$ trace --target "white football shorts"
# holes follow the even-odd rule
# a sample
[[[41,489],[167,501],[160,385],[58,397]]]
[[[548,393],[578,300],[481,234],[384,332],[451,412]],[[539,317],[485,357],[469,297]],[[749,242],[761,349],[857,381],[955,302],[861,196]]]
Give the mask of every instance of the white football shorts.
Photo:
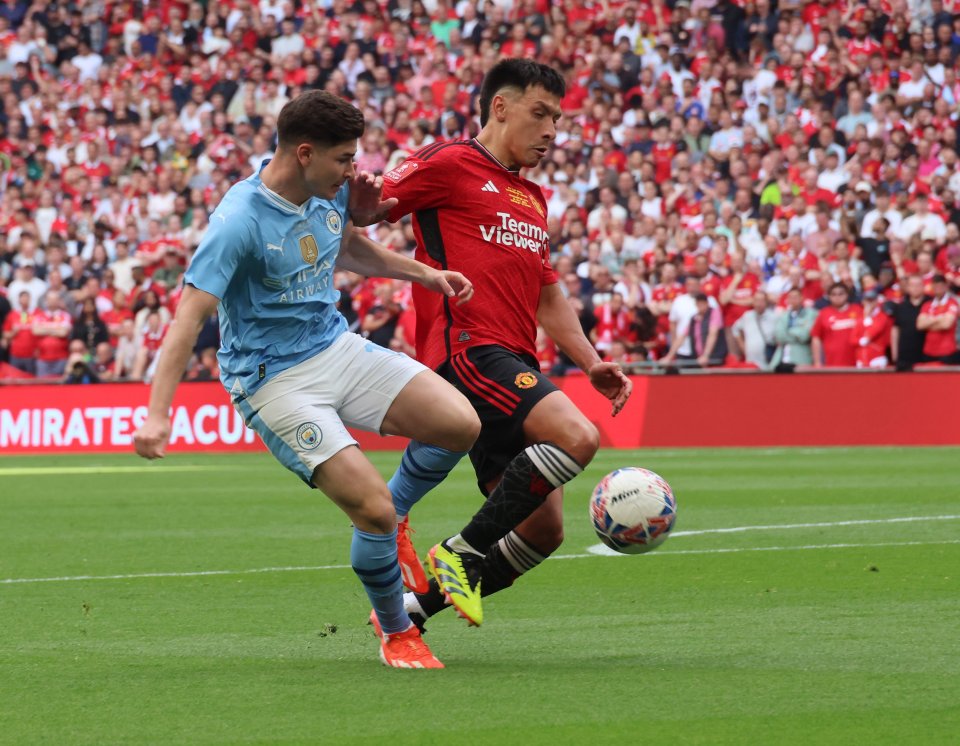
[[[260,437],[274,456],[310,486],[314,470],[341,450],[357,443],[345,426],[378,433],[389,408],[404,386],[415,376],[428,368],[404,354],[386,349],[350,332],[345,332],[327,349],[313,357],[280,373],[262,385],[252,396],[233,402],[245,421]]]

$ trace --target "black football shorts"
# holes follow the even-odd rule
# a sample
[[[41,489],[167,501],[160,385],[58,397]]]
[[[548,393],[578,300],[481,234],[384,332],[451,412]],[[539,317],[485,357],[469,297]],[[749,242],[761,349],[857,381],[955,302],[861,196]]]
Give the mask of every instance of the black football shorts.
[[[525,448],[524,421],[532,409],[542,398],[559,389],[539,370],[538,362],[530,355],[520,355],[495,344],[470,348],[453,357],[437,371],[469,399],[481,421],[481,433],[470,453],[481,491],[486,495],[486,484],[501,475],[510,461]]]

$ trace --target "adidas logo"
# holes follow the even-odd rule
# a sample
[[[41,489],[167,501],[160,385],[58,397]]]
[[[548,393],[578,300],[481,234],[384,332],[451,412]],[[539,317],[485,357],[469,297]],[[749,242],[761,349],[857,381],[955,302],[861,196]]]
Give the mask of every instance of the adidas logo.
[[[458,339],[459,342],[464,342],[469,341],[472,339],[466,331],[462,331],[459,336]]]
[[[482,191],[494,193],[500,193],[500,191],[492,181],[491,179],[482,187]]]

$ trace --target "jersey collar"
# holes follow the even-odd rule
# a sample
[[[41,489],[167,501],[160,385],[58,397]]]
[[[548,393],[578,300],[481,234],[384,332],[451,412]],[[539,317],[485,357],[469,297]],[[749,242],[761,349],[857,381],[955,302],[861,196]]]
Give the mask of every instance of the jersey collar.
[[[470,142],[473,147],[494,163],[510,173],[519,175],[520,169],[510,169],[497,158],[477,139],[473,138]]]
[[[291,202],[267,187],[262,181],[260,174],[264,168],[273,159],[265,159],[262,163],[257,173],[258,189],[270,202],[285,212],[302,216],[306,213],[306,208],[311,199],[309,199],[299,206]]]

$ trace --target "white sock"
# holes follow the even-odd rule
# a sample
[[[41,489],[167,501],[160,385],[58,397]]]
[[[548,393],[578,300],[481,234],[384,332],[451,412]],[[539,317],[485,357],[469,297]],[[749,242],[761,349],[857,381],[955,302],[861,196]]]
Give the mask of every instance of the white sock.
[[[409,614],[415,613],[427,619],[427,617],[415,594],[412,592],[405,592],[403,598],[404,610]]]
[[[478,556],[482,558],[486,555],[473,547],[462,538],[461,534],[458,534],[449,539],[445,542],[446,546],[451,550],[458,553],[470,553]]]

